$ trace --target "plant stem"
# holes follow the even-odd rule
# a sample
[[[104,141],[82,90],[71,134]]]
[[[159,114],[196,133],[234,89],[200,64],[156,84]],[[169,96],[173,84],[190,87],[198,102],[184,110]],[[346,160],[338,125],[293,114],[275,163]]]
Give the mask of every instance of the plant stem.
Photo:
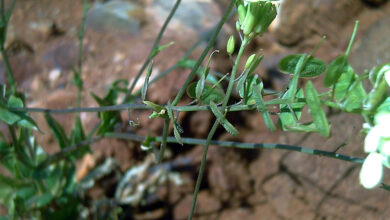
[[[195,209],[197,198],[197,197],[200,187],[203,177],[204,171],[206,164],[208,148],[209,148],[210,144],[212,138],[215,133],[216,129],[218,128],[219,122],[216,120],[213,125],[208,136],[205,144],[204,147],[202,155],[202,158],[197,179],[192,201],[190,213],[188,219],[191,220],[193,220],[192,219]]]
[[[167,143],[168,130],[169,130],[170,119],[168,118],[167,117],[164,121],[163,133],[161,141],[161,145],[158,160],[157,158],[158,163],[161,163],[163,159],[165,150]]]
[[[77,65],[78,70],[73,74],[78,74],[81,81],[82,81],[82,62],[83,46],[83,42],[85,30],[85,26],[87,14],[89,7],[88,2],[85,0],[83,0],[83,14],[81,26],[80,31],[78,37],[78,67]],[[77,87],[77,107],[80,108],[81,106],[81,95],[83,87],[81,83],[81,87],[80,88],[78,84]]]
[[[12,93],[16,92],[16,90],[17,86],[14,78],[13,73],[11,69],[9,61],[5,50],[4,45],[0,45],[0,49],[4,63],[7,73],[7,77],[8,83],[10,86]]]
[[[350,52],[352,48],[357,31],[359,25],[359,21],[356,21],[355,24],[354,28],[349,44],[345,53],[346,56],[349,56]]]
[[[156,39],[152,48],[149,53],[148,57],[139,71],[136,76],[130,87],[127,92],[124,98],[122,103],[123,103],[127,102],[136,84],[143,72],[145,70],[149,63],[153,58],[153,54],[155,50],[159,45],[161,39],[170,21],[177,9],[181,2],[181,0],[176,0],[176,2],[165,21]]]
[[[260,149],[278,149],[283,150],[294,151],[306,154],[313,155],[322,156],[336,159],[360,164],[364,163],[364,158],[355,157],[347,155],[340,154],[333,152],[314,149],[301,147],[297,146],[283,144],[265,143],[245,143],[230,141],[225,141],[211,140],[209,144],[221,147],[243,149],[249,149],[253,150]],[[130,140],[139,142],[143,141],[146,137],[134,134],[124,133],[108,133],[103,137],[109,138],[113,138]],[[194,145],[205,145],[207,141],[203,139],[191,138],[182,138],[183,144]],[[174,137],[167,137],[167,143],[178,143]],[[161,142],[162,138],[163,137],[159,136],[154,138],[156,142]]]
[[[97,107],[76,108],[60,109],[34,108],[9,108],[9,110],[17,112],[37,112],[55,114],[66,114],[82,112],[99,112],[114,111],[131,109],[138,110],[152,110],[152,108],[144,104],[120,104],[122,105],[117,105]],[[172,110],[181,112],[202,111],[210,111],[210,107],[206,105],[205,106],[189,105],[183,106],[172,106]],[[255,105],[233,104],[233,105],[225,107],[227,111],[237,111],[252,110],[257,109]],[[267,106],[269,106],[289,103],[288,99],[274,99],[263,102]],[[299,98],[297,103],[301,102],[305,103],[305,98]]]
[[[216,119],[212,128],[209,133],[203,150],[201,163],[197,180],[191,207],[191,210],[189,215],[188,220],[192,220],[193,215],[195,210],[197,195],[199,191],[203,176],[204,170],[206,163],[208,149],[211,141],[215,133],[217,128],[218,128],[219,123]],[[232,73],[229,82],[226,94],[221,108],[221,112],[224,113],[232,91],[234,86],[235,78],[238,66],[245,48],[249,40],[245,37],[241,44],[237,57],[233,66]]]

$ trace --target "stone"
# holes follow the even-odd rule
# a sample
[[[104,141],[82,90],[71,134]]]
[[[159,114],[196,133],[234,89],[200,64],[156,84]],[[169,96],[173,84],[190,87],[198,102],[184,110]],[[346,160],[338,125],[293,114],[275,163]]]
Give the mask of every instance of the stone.
[[[140,34],[140,26],[142,22],[144,15],[143,8],[136,4],[132,2],[126,1],[110,1],[105,3],[96,3],[89,11],[87,15],[86,23],[86,27],[99,32],[127,33],[128,34]]]

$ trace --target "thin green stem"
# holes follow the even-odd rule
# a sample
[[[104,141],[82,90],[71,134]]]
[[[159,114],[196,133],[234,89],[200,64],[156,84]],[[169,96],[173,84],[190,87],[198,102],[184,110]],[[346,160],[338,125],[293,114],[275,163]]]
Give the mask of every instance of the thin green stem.
[[[190,213],[188,219],[191,220],[193,220],[192,219],[195,209],[197,198],[197,197],[200,187],[203,177],[204,171],[206,164],[208,148],[209,148],[211,140],[216,131],[217,127],[218,129],[219,122],[216,120],[213,125],[208,136],[205,144],[204,147],[202,155],[202,158],[198,175],[192,201]]]
[[[314,149],[291,145],[270,143],[245,143],[230,141],[225,141],[211,140],[209,144],[220,147],[232,148],[243,149],[250,149],[254,150],[259,149],[275,149],[293,151],[311,155],[322,156],[336,159],[356,163],[361,164],[364,162],[364,158],[355,157],[347,155],[340,154],[333,152]],[[146,137],[134,134],[124,133],[109,133],[105,134],[105,138],[115,138],[135,141],[142,142]],[[183,137],[182,140],[184,144],[193,145],[206,145],[206,140],[202,139],[192,138],[187,138]],[[171,137],[167,137],[167,143],[178,143],[176,139],[170,136]],[[163,137],[159,136],[154,138],[156,142],[161,142],[162,138]]]
[[[227,20],[229,17],[229,15],[233,8],[234,4],[234,0],[232,0],[224,14],[222,18],[218,24],[207,46],[197,61],[182,87],[179,91],[172,103],[172,106],[176,106],[186,91],[187,88],[189,84],[194,78],[196,74],[197,70],[200,66],[204,59],[207,55],[209,51],[213,46],[216,39],[223,25]]]
[[[115,111],[131,109],[138,110],[152,110],[151,107],[144,104],[120,104],[122,105],[117,105],[97,107],[76,108],[60,109],[34,108],[9,108],[9,110],[17,112],[37,112],[55,114],[68,114],[82,112],[98,112]],[[183,112],[202,111],[211,111],[209,106],[186,105],[184,106],[172,106],[173,111]],[[239,111],[252,110],[256,109],[256,105],[249,105],[239,104],[241,105],[234,104],[226,107],[226,111]],[[289,103],[289,99],[274,99],[263,102],[267,106],[285,104]],[[305,103],[305,98],[299,98],[296,103],[301,103],[299,102]]]
[[[166,148],[167,143],[167,139],[169,127],[170,119],[168,118],[167,117],[164,121],[163,134],[162,136],[160,150],[158,159],[158,163],[161,163],[163,159],[165,150]]]
[[[134,89],[137,82],[149,63],[153,58],[153,54],[155,50],[159,45],[161,39],[171,19],[172,18],[181,2],[181,0],[176,0],[176,2],[165,21],[160,31],[148,56],[148,57],[139,71],[133,81],[125,96],[123,100],[123,103],[127,102],[132,93],[133,89]]]
[[[2,56],[3,60],[7,73],[7,77],[8,83],[10,86],[12,93],[16,92],[16,90],[17,86],[14,78],[13,73],[11,69],[9,61],[5,50],[4,45],[0,45],[0,49]]]
[[[345,53],[346,56],[349,56],[350,52],[352,48],[352,46],[354,42],[354,40],[356,36],[357,30],[359,25],[359,21],[356,21],[355,24],[354,28],[349,44],[347,49]]]
[[[87,13],[89,9],[89,6],[87,1],[85,0],[83,0],[83,14],[82,21],[78,37],[78,62],[77,71],[73,74],[78,74],[78,76],[81,81],[82,82],[82,63],[83,45],[83,41],[85,32],[85,28]],[[77,107],[80,108],[81,106],[81,99],[83,87],[82,83],[80,84],[82,85],[77,85]]]
[[[197,180],[194,192],[190,213],[188,219],[188,220],[192,220],[192,219],[195,209],[197,199],[197,195],[199,191],[203,176],[205,165],[206,167],[206,162],[208,149],[211,141],[215,133],[217,128],[218,128],[219,123],[216,119],[212,128],[209,133],[203,150],[201,163]],[[233,67],[231,76],[229,82],[226,94],[221,108],[222,112],[224,112],[230,98],[233,88],[235,80],[237,69],[243,53],[248,42],[248,39],[245,37],[241,45],[236,59]],[[234,2],[233,0],[232,3]]]

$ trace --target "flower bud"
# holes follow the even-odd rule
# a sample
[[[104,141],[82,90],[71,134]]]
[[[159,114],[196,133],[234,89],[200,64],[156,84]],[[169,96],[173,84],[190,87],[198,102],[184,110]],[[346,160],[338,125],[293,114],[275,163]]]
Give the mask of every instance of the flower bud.
[[[245,68],[248,69],[250,67],[254,60],[256,56],[256,54],[252,54],[247,60],[246,65],[245,63]]]
[[[246,16],[246,9],[244,5],[241,4],[237,6],[237,11],[239,19],[239,22],[241,22],[241,25],[243,23]]]
[[[232,55],[234,51],[235,47],[235,40],[233,35],[231,36],[230,37],[227,43],[227,53],[230,55]]]

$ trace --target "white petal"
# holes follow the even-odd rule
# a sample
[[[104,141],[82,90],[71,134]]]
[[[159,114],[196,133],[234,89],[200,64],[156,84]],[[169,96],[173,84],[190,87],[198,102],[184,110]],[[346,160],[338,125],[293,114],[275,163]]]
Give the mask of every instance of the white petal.
[[[389,137],[390,137],[390,113],[386,112],[380,112],[382,113],[378,113],[375,117],[375,120],[376,126],[380,127],[382,131],[382,136]]]
[[[384,140],[381,142],[383,142],[381,146],[381,152],[386,156],[390,156],[390,140]]]
[[[382,135],[382,131],[381,131],[380,127],[374,126],[376,127],[371,128],[365,139],[365,143],[364,148],[365,152],[369,153],[374,152],[378,149],[380,143],[380,139]]]
[[[383,156],[377,153],[370,153],[365,160],[362,166],[360,173],[360,182],[365,188],[370,189],[371,189],[377,186],[381,182],[383,174],[383,165],[382,167]]]

